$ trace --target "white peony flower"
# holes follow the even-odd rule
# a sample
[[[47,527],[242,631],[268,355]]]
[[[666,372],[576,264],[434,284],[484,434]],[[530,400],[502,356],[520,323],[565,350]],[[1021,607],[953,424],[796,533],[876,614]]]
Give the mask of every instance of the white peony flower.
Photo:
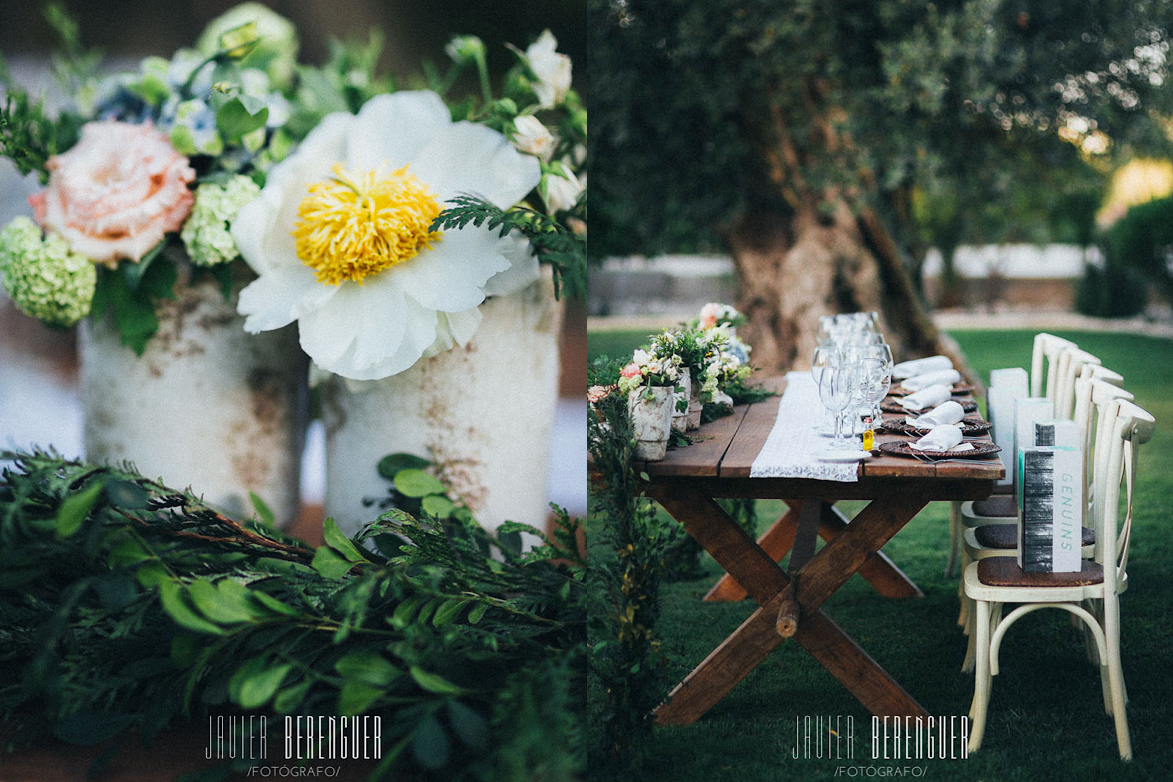
[[[553,108],[564,101],[571,85],[572,77],[572,63],[570,57],[556,52],[557,41],[554,35],[547,29],[526,50],[525,55],[531,69],[539,81],[533,88],[543,109]]]
[[[446,201],[463,192],[476,195],[503,209],[515,204],[534,188],[541,176],[537,159],[520,154],[502,134],[476,123],[451,121],[449,110],[435,92],[403,92],[373,98],[356,114],[328,114],[290,157],[273,167],[259,198],[243,207],[232,225],[232,235],[242,255],[260,277],[241,292],[238,308],[250,333],[280,328],[297,320],[302,348],[321,368],[355,380],[379,379],[405,371],[421,358],[469,341],[480,324],[479,304],[488,296],[514,293],[539,279],[539,265],[526,240],[469,225],[464,229],[430,233],[429,226]]]

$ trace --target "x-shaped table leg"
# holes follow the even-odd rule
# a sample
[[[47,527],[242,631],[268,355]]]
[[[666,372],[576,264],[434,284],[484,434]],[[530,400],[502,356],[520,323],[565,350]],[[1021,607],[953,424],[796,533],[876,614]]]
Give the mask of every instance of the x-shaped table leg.
[[[872,553],[857,571],[882,597],[893,598],[923,597],[923,592],[881,550]],[[800,506],[799,502],[790,501],[786,512],[758,538],[757,543],[775,562],[780,561],[793,547],[797,526]],[[747,592],[730,574],[725,573],[702,599],[714,602],[735,602],[747,598]],[[822,514],[818,530],[819,536],[825,541],[829,541],[842,532],[850,523],[844,514],[830,503],[823,503]]]
[[[659,724],[683,725],[692,723],[712,707],[784,640],[776,632],[777,611],[792,580],[778,565],[709,495],[683,485],[651,486],[649,492],[761,606],[670,693],[667,701],[654,711]],[[895,496],[873,501],[798,572],[795,594],[801,613],[795,640],[838,680],[874,715],[927,716],[927,712],[838,626],[819,607],[832,594],[927,503],[912,496]]]

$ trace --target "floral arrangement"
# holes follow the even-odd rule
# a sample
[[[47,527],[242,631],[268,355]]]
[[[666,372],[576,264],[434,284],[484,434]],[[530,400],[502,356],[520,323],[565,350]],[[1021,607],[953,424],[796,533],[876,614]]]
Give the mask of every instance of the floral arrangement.
[[[688,369],[693,377],[700,377],[704,370],[707,359],[711,357],[711,353],[699,330],[688,328],[679,328],[674,330],[666,329],[654,337],[651,344],[651,352],[658,357],[663,358],[678,357],[682,367]]]
[[[48,187],[31,198],[34,219],[18,218],[0,233],[0,276],[19,309],[57,327],[112,310],[125,342],[140,353],[156,328],[154,301],[171,296],[180,272],[194,279],[210,274],[228,294],[236,281],[245,330],[253,334],[297,322],[303,350],[324,370],[357,380],[392,376],[427,356],[467,343],[477,331],[484,298],[516,292],[538,280],[540,264],[553,266],[557,291],[581,292],[585,271],[585,109],[572,87],[572,65],[548,30],[516,57],[498,98],[489,84],[485,46],[476,36],[457,36],[445,50],[453,61],[446,76],[432,75],[426,89],[400,90],[374,72],[382,41],[375,34],[366,45],[334,44],[331,60],[320,68],[297,64],[297,32],[290,22],[257,3],[244,3],[211,22],[193,48],[143,60],[138,71],[99,78],[60,11],[54,16],[72,57],[67,79],[78,105],[54,118],[17,89],[0,114],[0,153],[12,158],[23,173],[37,172]],[[480,97],[446,98],[462,72],[471,68],[480,76]]]
[[[618,389],[625,393],[641,387],[653,387],[676,386],[681,376],[681,362],[679,356],[658,357],[652,353],[642,349],[638,349],[633,352],[632,360],[619,372]]]
[[[748,355],[752,348],[736,337],[728,325],[724,324],[700,331],[698,341],[706,348],[706,361],[700,377],[702,398],[706,401],[732,405],[734,401],[727,392],[727,386],[747,380],[753,372],[753,368],[748,362]]]
[[[736,327],[742,325],[746,322],[746,317],[729,304],[710,302],[702,307],[695,325],[701,329],[709,329],[723,325]]]

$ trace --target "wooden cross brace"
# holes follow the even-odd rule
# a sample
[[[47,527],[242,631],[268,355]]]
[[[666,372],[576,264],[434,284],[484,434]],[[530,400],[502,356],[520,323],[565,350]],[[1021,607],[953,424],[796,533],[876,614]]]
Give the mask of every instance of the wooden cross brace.
[[[710,709],[785,639],[778,632],[780,611],[787,600],[798,603],[794,639],[860,701],[874,715],[927,716],[926,710],[819,608],[897,532],[927,504],[927,500],[912,493],[893,494],[870,502],[849,524],[839,516],[842,526],[823,548],[799,569],[794,580],[707,493],[679,482],[669,486],[653,483],[647,491],[699,542],[760,607],[694,669],[653,713],[659,725],[689,725]],[[792,511],[802,515],[802,506],[812,502],[820,520],[828,517],[822,507],[833,508],[818,500],[788,501]]]

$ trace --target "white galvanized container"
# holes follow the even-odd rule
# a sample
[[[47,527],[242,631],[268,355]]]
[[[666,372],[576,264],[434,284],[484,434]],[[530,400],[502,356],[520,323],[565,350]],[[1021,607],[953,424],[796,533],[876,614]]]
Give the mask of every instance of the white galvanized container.
[[[652,461],[661,460],[665,456],[670,432],[675,390],[670,386],[663,387],[642,387],[631,390],[628,397],[628,406],[636,443],[634,451],[636,458]]]
[[[504,521],[517,521],[544,530],[548,516],[548,458],[558,396],[560,330],[563,308],[554,298],[552,277],[547,269],[539,282],[515,294],[491,298],[481,305],[483,320],[469,344],[421,360],[403,373],[381,380],[358,382],[332,378],[323,389],[323,414],[326,425],[326,514],[351,536],[383,511],[375,505],[388,497],[389,483],[376,472],[379,459],[391,453],[410,453],[433,461],[435,474],[450,488],[452,495],[467,505],[481,525],[493,531]]]
[[[122,343],[112,315],[84,320],[79,331],[85,455],[90,462],[132,462],[142,474],[176,488],[189,488],[210,504],[234,517],[253,515],[252,491],[273,511],[278,526],[289,526],[299,510],[300,457],[306,419],[305,364],[294,326],[256,335],[247,335],[233,299],[226,300],[217,281],[206,278],[192,285],[182,264],[175,300],[160,300],[156,310],[160,326],[140,357]]]

